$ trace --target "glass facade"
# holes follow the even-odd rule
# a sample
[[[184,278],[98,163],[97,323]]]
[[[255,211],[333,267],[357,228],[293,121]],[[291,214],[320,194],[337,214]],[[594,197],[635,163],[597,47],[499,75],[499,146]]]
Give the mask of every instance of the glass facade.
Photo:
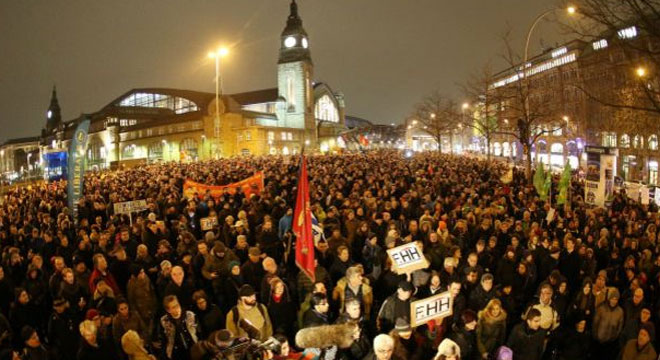
[[[182,114],[190,112],[199,111],[198,106],[193,102],[184,98],[161,94],[147,93],[134,93],[121,100],[118,105],[124,107],[137,107],[158,108],[169,109],[173,111],[177,114]]]

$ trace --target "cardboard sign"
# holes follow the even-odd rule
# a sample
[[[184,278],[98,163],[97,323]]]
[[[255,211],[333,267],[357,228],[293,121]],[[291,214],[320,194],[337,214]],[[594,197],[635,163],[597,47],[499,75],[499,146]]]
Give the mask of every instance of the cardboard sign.
[[[114,204],[114,214],[129,214],[133,212],[138,212],[142,211],[147,210],[146,200],[138,200],[134,201],[124,202]]]
[[[424,324],[431,320],[443,318],[452,315],[453,300],[449,291],[430,297],[421,300],[415,301],[411,303],[411,311],[410,315],[411,321],[411,327],[416,327]]]
[[[214,227],[218,225],[218,221],[217,217],[208,217],[204,218],[201,218],[200,221],[201,230],[204,231],[212,230]]]
[[[387,250],[388,255],[392,261],[393,270],[398,274],[412,273],[415,270],[427,268],[429,264],[423,253],[416,242],[412,242],[407,244]]]

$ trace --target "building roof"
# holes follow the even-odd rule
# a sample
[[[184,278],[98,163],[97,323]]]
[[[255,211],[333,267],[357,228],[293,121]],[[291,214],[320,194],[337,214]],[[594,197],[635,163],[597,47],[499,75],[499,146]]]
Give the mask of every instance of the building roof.
[[[268,88],[270,89],[265,89],[229,95],[234,100],[241,105],[246,105],[257,104],[262,103],[273,102],[277,101],[279,95],[278,92],[278,88]]]
[[[6,140],[1,146],[13,145],[18,144],[34,142],[38,142],[40,138],[38,136],[36,137],[31,137],[15,138]]]
[[[211,93],[189,90],[166,88],[135,88],[128,91],[105,106],[104,109],[109,107],[116,106],[125,98],[130,95],[136,93],[150,93],[168,95],[187,99],[195,103],[200,108],[206,107],[215,98],[215,94]]]

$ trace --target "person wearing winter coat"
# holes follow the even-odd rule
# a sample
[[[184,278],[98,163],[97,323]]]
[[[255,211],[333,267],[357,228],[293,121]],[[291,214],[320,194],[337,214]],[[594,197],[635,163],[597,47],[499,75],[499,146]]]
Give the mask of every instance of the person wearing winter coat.
[[[144,342],[137,332],[129,330],[122,336],[121,341],[121,346],[123,350],[128,356],[128,360],[156,360],[156,357],[154,355],[150,355],[144,347]]]
[[[351,266],[346,271],[346,276],[339,279],[332,293],[332,300],[338,303],[339,313],[343,313],[347,296],[347,292],[352,297],[359,300],[363,308],[363,313],[366,320],[370,319],[371,311],[373,304],[373,292],[368,280],[364,278],[363,269],[359,266]]]
[[[576,320],[575,326],[569,330],[560,332],[558,342],[558,355],[560,360],[588,359],[591,351],[591,334],[588,330],[586,317],[583,316],[574,320]]]
[[[23,341],[23,348],[20,359],[27,360],[51,360],[49,349],[45,345],[41,343],[40,337],[35,329],[29,326],[24,326],[21,330],[21,337]]]
[[[501,302],[497,299],[491,299],[483,310],[478,313],[478,322],[476,331],[477,343],[477,349],[482,358],[487,358],[490,354],[494,354],[495,350],[499,347],[504,344],[506,336],[507,322],[506,324],[507,314],[502,307]]]
[[[136,312],[131,310],[128,301],[124,298],[119,298],[117,301],[117,313],[113,316],[112,323],[112,331],[115,344],[120,347],[122,337],[127,331],[132,330],[137,332],[143,337],[149,336],[148,334],[146,326]]]
[[[423,359],[423,349],[419,345],[414,333],[413,332],[408,320],[404,318],[399,318],[396,320],[395,327],[389,333],[390,337],[394,340],[394,345],[392,359],[395,360],[419,360]]]
[[[650,333],[652,332],[647,326],[643,326],[639,331],[637,338],[629,340],[624,347],[620,355],[619,359],[624,360],[654,360],[657,358],[657,354],[651,342],[651,338],[655,335]]]
[[[164,359],[181,360],[185,360],[190,359],[190,352],[192,347],[198,340],[197,334],[198,324],[195,316],[193,312],[182,309],[176,296],[170,295],[163,298],[163,307],[167,313],[160,318],[160,330],[159,337],[161,344],[161,351],[160,358]]]
[[[26,290],[22,288],[15,288],[16,295],[15,300],[10,310],[9,317],[9,321],[12,327],[13,333],[15,335],[13,338],[15,347],[19,347],[22,346],[22,341],[19,335],[24,326],[29,326],[32,328],[39,330],[41,327],[41,321],[39,318],[34,306],[31,302],[30,296]]]
[[[488,273],[482,275],[479,287],[478,286],[471,292],[468,303],[470,309],[474,311],[479,311],[485,307],[491,299],[495,297],[496,293],[493,287],[493,275]]]
[[[544,349],[545,336],[546,332],[540,328],[541,320],[541,313],[537,308],[532,308],[527,312],[525,321],[516,325],[512,331],[507,342],[507,346],[513,351],[514,356],[513,360],[541,360]]]
[[[140,265],[136,265],[131,268],[131,277],[128,282],[127,289],[127,296],[129,307],[135,311],[147,328],[147,333],[144,338],[150,338],[152,326],[156,312],[157,306],[157,302],[155,290],[145,270]]]
[[[344,355],[345,358],[354,359],[361,359],[369,353],[371,346],[370,337],[367,326],[368,325],[361,313],[361,307],[360,302],[356,299],[352,298],[347,300],[345,312],[339,316],[335,324],[344,324],[350,322],[357,324],[360,329],[359,334],[354,340],[348,349],[340,349],[340,354]]]
[[[101,341],[97,336],[97,328],[95,322],[90,320],[86,320],[79,324],[80,333],[83,339],[77,354],[77,360],[113,360],[117,359],[114,349],[110,343]]]
[[[467,360],[477,360],[482,358],[478,350],[475,330],[477,326],[477,314],[473,311],[467,308],[461,315],[461,319],[458,324],[454,324],[452,332],[449,336],[459,347],[461,351],[461,358]]]
[[[194,307],[194,312],[196,313],[199,323],[199,338],[204,338],[209,336],[214,331],[222,329],[225,325],[226,318],[220,308],[209,300],[208,296],[204,290],[197,290],[192,296]]]
[[[579,318],[584,317],[590,318],[593,316],[595,303],[595,298],[592,292],[593,286],[591,279],[587,277],[583,280],[581,289],[577,293],[577,294],[569,306],[567,312],[567,319],[569,323],[574,321]]]
[[[66,354],[73,354],[78,350],[80,337],[77,327],[79,321],[71,310],[69,310],[69,303],[63,298],[56,298],[53,302],[53,312],[50,316],[48,323],[48,342],[52,350],[55,359],[66,359]]]
[[[606,358],[612,354],[618,353],[618,338],[622,331],[624,323],[624,313],[622,309],[618,304],[619,298],[619,291],[615,288],[609,288],[607,295],[607,301],[601,304],[596,310],[593,321],[593,337],[596,342],[595,355],[599,358]]]
[[[266,304],[270,318],[272,322],[272,326],[275,333],[282,333],[288,336],[294,336],[294,321],[290,321],[296,317],[295,305],[291,300],[282,280],[278,279],[274,279],[271,288],[271,295],[269,298],[269,302]]]
[[[415,300],[412,297],[414,288],[412,284],[406,281],[401,281],[398,286],[397,292],[388,297],[383,303],[377,317],[377,328],[381,333],[388,332],[394,327],[396,319],[400,317],[409,317],[410,309],[410,303]]]

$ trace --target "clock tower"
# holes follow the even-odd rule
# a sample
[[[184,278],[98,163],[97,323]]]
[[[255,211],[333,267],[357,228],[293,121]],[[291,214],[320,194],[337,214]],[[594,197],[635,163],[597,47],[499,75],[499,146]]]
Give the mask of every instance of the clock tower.
[[[295,0],[292,0],[286,26],[281,35],[281,40],[278,64],[278,92],[280,97],[285,100],[279,115],[283,127],[305,129],[305,140],[316,141],[315,122],[313,105],[314,101],[311,79],[313,75],[313,67],[309,47],[309,38],[302,25],[302,20],[298,13],[298,5]]]
[[[54,85],[52,93],[50,104],[48,109],[46,113],[47,120],[46,125],[46,130],[49,134],[58,127],[61,122],[61,111],[58,100],[56,91],[56,87]]]

